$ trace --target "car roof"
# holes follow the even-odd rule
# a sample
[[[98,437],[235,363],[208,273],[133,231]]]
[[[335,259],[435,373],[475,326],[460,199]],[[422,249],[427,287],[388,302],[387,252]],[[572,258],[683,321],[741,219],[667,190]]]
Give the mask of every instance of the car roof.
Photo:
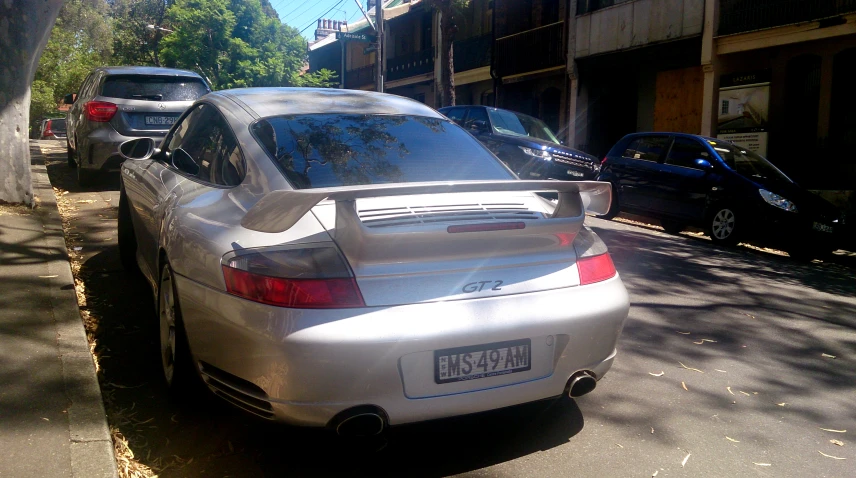
[[[727,142],[726,140],[714,138],[688,133],[677,132],[659,131],[651,131],[647,132],[639,132],[627,134],[624,138],[634,138],[643,136],[660,135],[660,136],[667,135],[679,137],[684,137],[697,139],[705,141],[723,142]]]
[[[257,118],[290,114],[321,114],[325,113],[344,114],[387,114],[421,116],[441,119],[445,119],[433,109],[417,101],[399,96],[368,91],[324,88],[248,88],[216,91],[207,97],[222,97],[227,98],[242,106],[246,111]]]
[[[187,70],[160,67],[138,66],[110,66],[106,67],[100,67],[95,70],[102,71],[110,75],[139,75],[162,76],[190,76],[202,79],[200,75],[194,72]]]

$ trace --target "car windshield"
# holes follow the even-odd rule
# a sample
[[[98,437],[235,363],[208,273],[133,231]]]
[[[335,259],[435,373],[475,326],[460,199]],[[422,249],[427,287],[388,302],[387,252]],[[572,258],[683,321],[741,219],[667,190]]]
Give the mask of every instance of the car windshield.
[[[201,79],[192,77],[178,77],[135,75],[116,75],[105,78],[102,89],[101,96],[115,98],[157,101],[193,101],[208,93],[209,89]]]
[[[385,183],[466,180],[501,180],[514,179],[513,175],[476,140],[459,127],[443,119],[416,116],[386,115],[309,114],[281,116],[262,119],[251,127],[258,142],[270,155],[295,188],[302,189]]]
[[[55,131],[59,131],[62,132],[66,131],[66,120],[64,119],[52,119],[51,122],[51,129]]]
[[[560,142],[546,124],[542,121],[533,117],[526,115],[509,111],[493,109],[487,109],[493,128],[497,133],[511,135],[529,137],[558,144],[560,144]]]
[[[712,146],[726,164],[740,174],[746,177],[776,180],[787,182],[792,182],[788,177],[772,164],[761,156],[742,146],[720,141],[708,140]]]

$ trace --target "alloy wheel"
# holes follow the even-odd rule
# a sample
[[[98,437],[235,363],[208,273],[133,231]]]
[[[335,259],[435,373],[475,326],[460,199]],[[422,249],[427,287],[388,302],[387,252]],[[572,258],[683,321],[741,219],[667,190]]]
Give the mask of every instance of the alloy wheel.
[[[176,303],[174,295],[173,280],[170,269],[167,265],[163,271],[160,282],[159,291],[159,306],[160,340],[161,357],[164,374],[167,383],[172,384],[175,372],[176,356]]]
[[[712,224],[711,233],[715,239],[726,240],[733,234],[735,227],[735,217],[734,212],[727,208],[723,208],[717,212],[713,219]]]

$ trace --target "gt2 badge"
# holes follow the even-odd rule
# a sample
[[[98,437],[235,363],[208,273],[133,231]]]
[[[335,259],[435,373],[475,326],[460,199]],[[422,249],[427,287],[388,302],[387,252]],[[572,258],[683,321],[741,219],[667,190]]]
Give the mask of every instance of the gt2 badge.
[[[462,291],[465,293],[479,292],[484,290],[487,286],[491,290],[496,291],[500,291],[503,281],[499,280],[492,280],[488,281],[482,281],[470,283],[463,286]],[[493,284],[492,288],[488,286],[489,284]]]

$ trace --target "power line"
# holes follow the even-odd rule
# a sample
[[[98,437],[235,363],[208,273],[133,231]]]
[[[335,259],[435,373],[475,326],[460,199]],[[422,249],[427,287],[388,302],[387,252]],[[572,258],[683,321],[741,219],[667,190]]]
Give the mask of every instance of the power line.
[[[332,7],[326,12],[319,17],[323,18],[333,10],[343,3],[344,3],[345,0],[340,0],[337,4]],[[300,31],[300,35],[301,34],[317,22],[313,21]]]
[[[291,20],[296,20],[296,19],[310,11],[319,5],[318,3],[310,3],[308,7],[304,9],[299,13],[295,16],[292,17]],[[300,4],[298,8],[293,11],[295,11],[304,5]],[[287,19],[284,19],[283,22],[287,22]],[[293,16],[290,14],[286,16]]]

